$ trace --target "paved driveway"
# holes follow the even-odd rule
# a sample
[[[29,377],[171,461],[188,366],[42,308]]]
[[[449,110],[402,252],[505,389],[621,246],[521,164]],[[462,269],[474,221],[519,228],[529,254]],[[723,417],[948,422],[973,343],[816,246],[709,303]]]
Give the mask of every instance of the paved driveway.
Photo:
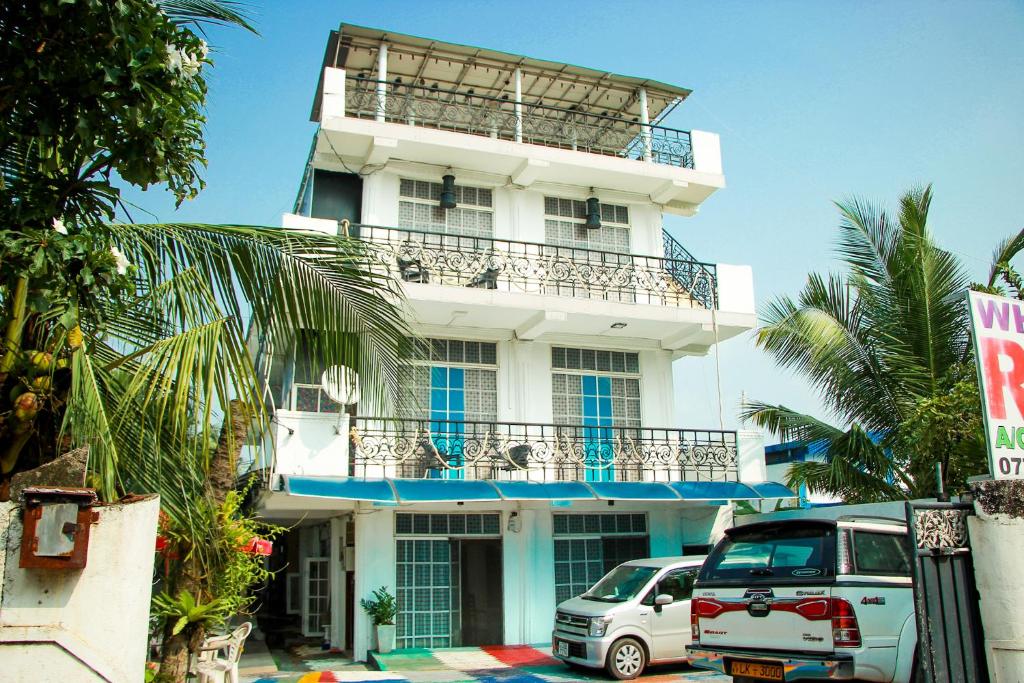
[[[316,671],[305,674],[292,673],[269,677],[242,679],[251,683],[312,683],[332,681],[351,683],[576,683],[593,680],[608,683],[612,680],[600,671],[571,669],[549,655],[546,648],[523,646],[496,646],[481,648],[471,647],[429,650],[423,649],[408,649],[385,655],[375,655],[375,663],[381,670]],[[644,683],[679,683],[690,681],[705,683],[730,683],[730,677],[681,665],[668,665],[650,668],[640,679]]]

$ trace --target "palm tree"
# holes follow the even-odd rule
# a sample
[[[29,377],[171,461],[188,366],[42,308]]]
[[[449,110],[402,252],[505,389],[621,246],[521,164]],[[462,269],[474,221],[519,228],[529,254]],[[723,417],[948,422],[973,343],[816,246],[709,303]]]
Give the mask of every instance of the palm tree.
[[[745,416],[786,440],[820,441],[827,447],[824,459],[795,464],[789,481],[854,502],[934,495],[937,491],[936,464],[941,468],[944,490],[963,487],[966,477],[985,470],[985,452],[964,293],[970,281],[957,257],[937,246],[926,224],[932,195],[930,186],[903,194],[896,215],[857,199],[837,204],[841,215],[838,254],[849,270],[846,274],[811,274],[796,300],[784,295],[769,302],[756,340],[780,365],[801,375],[820,391],[824,404],[840,427],[782,406],[756,402],[746,407]],[[1024,246],[1024,231],[999,245],[986,289],[999,289],[1000,280],[1012,286],[1014,272],[1008,263]]]
[[[188,605],[184,627],[167,626],[162,677],[184,681],[186,655],[202,638],[204,626],[245,603],[245,591],[259,575],[253,565],[239,566],[238,535],[257,533],[233,489],[238,449],[250,433],[259,448],[271,414],[248,344],[255,339],[288,350],[304,328],[318,330],[311,360],[325,365],[344,364],[356,370],[371,399],[386,404],[397,392],[398,367],[411,335],[402,320],[400,290],[393,280],[369,267],[377,259],[372,246],[340,237],[269,228],[216,225],[128,225],[109,222],[119,198],[109,179],[112,169],[139,186],[165,181],[181,202],[202,187],[196,170],[203,165],[202,110],[206,88],[201,72],[206,47],[194,33],[210,23],[247,24],[237,3],[213,0],[159,0],[160,14],[145,0],[95,5],[37,2],[13,4],[0,13],[0,28],[18,40],[1,48],[9,62],[27,58],[28,67],[0,75],[0,494],[8,477],[77,446],[89,446],[88,477],[106,501],[128,493],[160,493],[163,522],[175,538],[181,561],[166,586],[164,605]],[[55,85],[71,73],[96,87],[67,93]],[[41,113],[53,114],[45,127],[36,126]],[[129,89],[120,80],[135,78],[143,84]],[[227,565],[242,569],[241,575],[222,572]],[[169,30],[166,19],[190,29]]]

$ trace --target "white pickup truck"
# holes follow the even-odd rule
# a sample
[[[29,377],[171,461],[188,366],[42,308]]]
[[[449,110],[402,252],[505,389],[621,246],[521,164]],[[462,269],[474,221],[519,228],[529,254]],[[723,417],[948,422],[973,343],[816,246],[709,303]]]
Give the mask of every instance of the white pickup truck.
[[[847,680],[910,683],[915,675],[917,635],[911,574],[912,558],[905,524],[892,520],[860,517],[835,520],[794,519],[751,524],[730,529],[708,557],[695,584],[691,609],[692,644],[687,648],[691,664],[732,675],[735,681]]]

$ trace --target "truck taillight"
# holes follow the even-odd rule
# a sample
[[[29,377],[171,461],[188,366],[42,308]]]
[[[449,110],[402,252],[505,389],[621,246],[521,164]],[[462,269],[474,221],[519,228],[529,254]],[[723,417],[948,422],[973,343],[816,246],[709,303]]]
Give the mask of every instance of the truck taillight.
[[[699,635],[699,619],[697,611],[694,608],[699,599],[694,599],[691,603],[691,642],[698,645],[700,640]]]
[[[699,643],[699,617],[714,618],[726,609],[726,605],[716,600],[709,598],[693,598],[691,602],[691,638],[693,643]]]
[[[859,647],[862,641],[859,626],[853,606],[850,602],[844,599],[832,597],[831,604],[833,639],[833,646],[838,647]]]

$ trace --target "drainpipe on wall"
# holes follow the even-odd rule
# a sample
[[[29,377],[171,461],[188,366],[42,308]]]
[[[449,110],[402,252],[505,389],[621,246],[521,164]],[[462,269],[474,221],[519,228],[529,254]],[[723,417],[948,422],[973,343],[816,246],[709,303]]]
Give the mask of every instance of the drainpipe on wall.
[[[518,66],[514,72],[514,95],[515,101],[514,105],[515,117],[515,142],[522,142],[523,132],[522,94],[522,74],[521,70]]]
[[[645,88],[639,88],[638,92],[640,109],[641,136],[643,148],[643,160],[648,162],[652,161],[652,144],[647,95]]]
[[[387,59],[388,47],[386,43],[382,42],[379,47],[377,65],[377,98],[376,121],[381,122],[385,121],[386,102],[387,94],[386,90],[387,72]]]

